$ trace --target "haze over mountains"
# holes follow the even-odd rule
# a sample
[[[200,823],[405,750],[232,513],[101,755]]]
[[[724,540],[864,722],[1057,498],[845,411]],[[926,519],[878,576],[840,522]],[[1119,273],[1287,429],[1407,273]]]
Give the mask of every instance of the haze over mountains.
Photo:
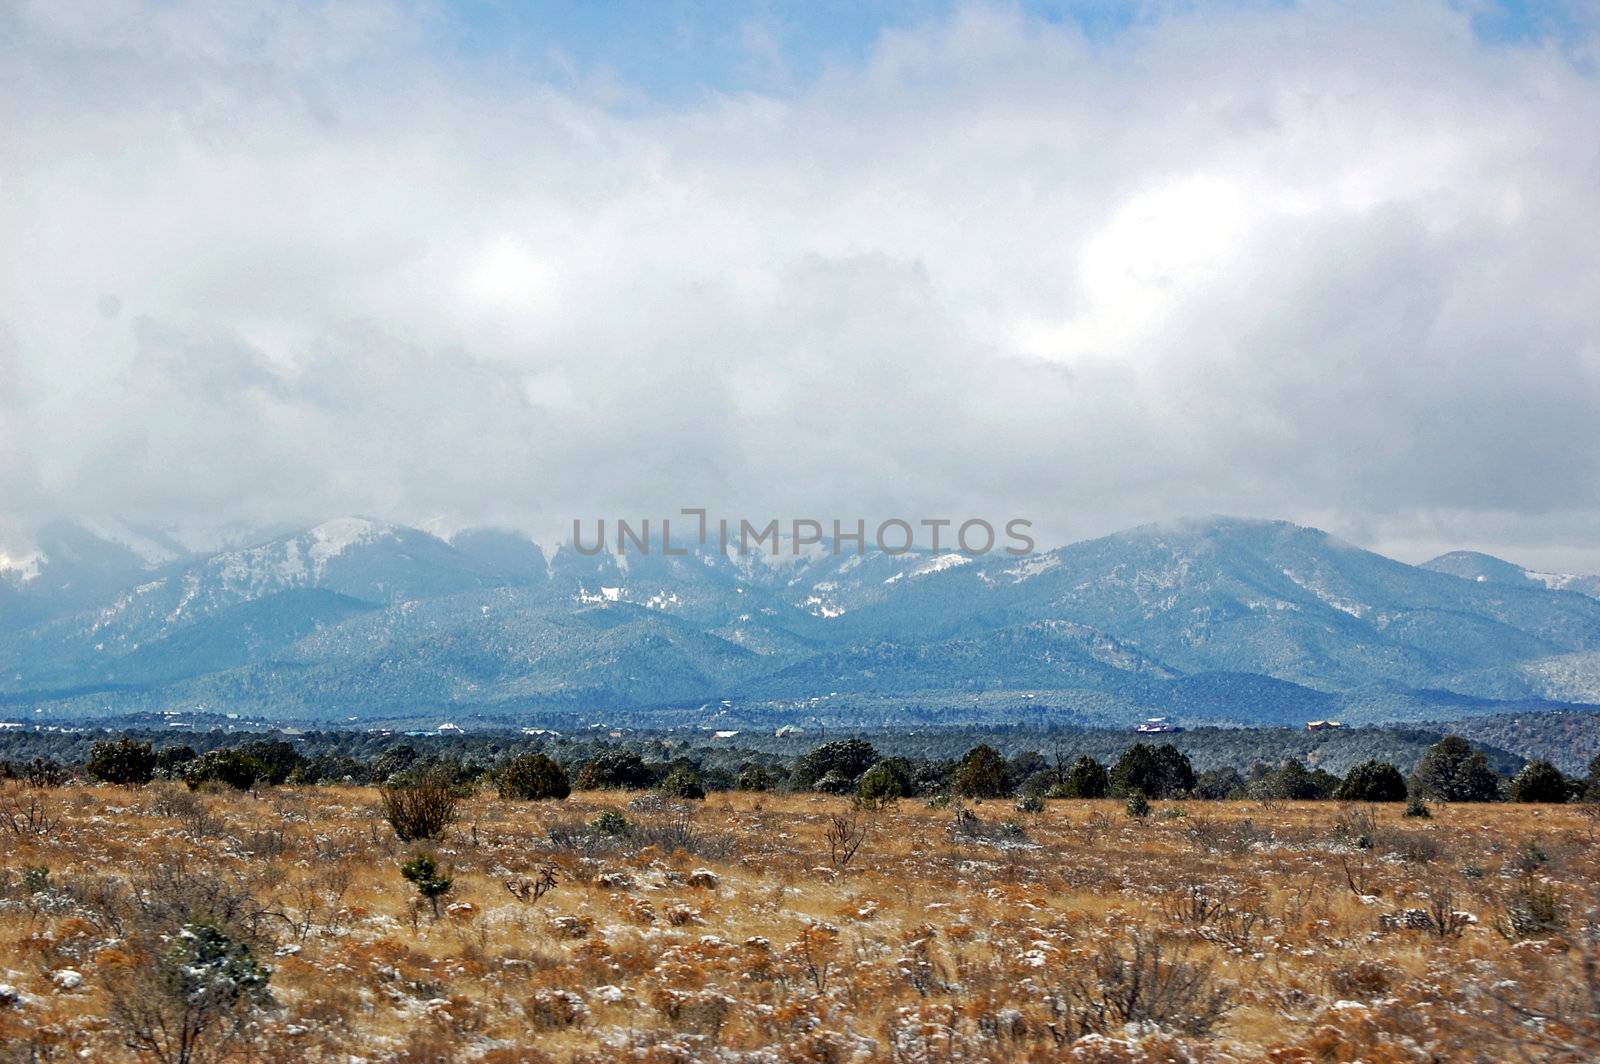
[[[0,714],[16,719],[83,718],[159,710],[230,712],[280,719],[397,720],[483,715],[507,720],[767,723],[818,718],[837,723],[1004,720],[1123,724],[1157,713],[1192,722],[1293,723],[1328,715],[1357,720],[1445,718],[1600,699],[1600,580],[1528,572],[1491,556],[1458,552],[1412,567],[1289,523],[1222,518],[1144,527],[1030,556],[905,553],[724,554],[585,556],[567,546],[549,553],[517,534],[480,530],[441,539],[419,530],[362,518],[341,518],[307,529],[203,551],[152,530],[55,525],[39,535],[40,554],[0,572]]]

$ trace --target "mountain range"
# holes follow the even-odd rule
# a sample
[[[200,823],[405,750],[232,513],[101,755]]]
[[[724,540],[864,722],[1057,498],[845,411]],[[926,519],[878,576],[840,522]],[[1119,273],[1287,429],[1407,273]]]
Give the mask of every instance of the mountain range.
[[[825,543],[771,553],[584,554],[568,545],[548,551],[517,533],[477,529],[442,538],[402,525],[356,517],[197,547],[152,529],[56,524],[39,533],[37,554],[0,570],[0,715],[16,720],[104,718],[129,713],[232,713],[275,720],[382,721],[470,718],[534,722],[749,724],[814,720],[842,724],[1005,721],[1124,725],[1154,715],[1195,722],[1277,723],[1441,719],[1600,702],[1600,578],[1534,573],[1491,556],[1457,551],[1413,567],[1289,522],[1218,518],[1142,527],[1032,555],[831,551]]]

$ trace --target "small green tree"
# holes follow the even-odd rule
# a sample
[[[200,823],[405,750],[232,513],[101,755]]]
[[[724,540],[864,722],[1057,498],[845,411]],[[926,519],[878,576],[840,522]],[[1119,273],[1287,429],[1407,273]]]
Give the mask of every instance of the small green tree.
[[[125,736],[117,740],[94,744],[84,770],[91,779],[128,787],[138,787],[151,782],[157,765],[157,757],[150,742],[141,743]]]
[[[764,792],[771,791],[776,785],[776,781],[773,775],[765,766],[758,764],[752,764],[742,767],[738,775],[736,785],[738,790],[752,792]]]
[[[703,800],[706,796],[705,789],[697,772],[690,767],[684,766],[676,769],[663,779],[660,785],[660,792],[667,797],[688,800]]]
[[[1210,769],[1198,775],[1194,790],[1195,796],[1204,800],[1224,800],[1239,796],[1245,792],[1245,781],[1237,769],[1230,766]]]
[[[163,950],[154,946],[135,954],[136,964],[107,974],[109,1014],[129,1047],[169,1064],[187,1064],[207,1058],[249,1035],[256,1012],[273,1004],[268,989],[272,969],[257,962],[248,944],[237,940],[221,927],[211,923],[183,924]]]
[[[1081,754],[1071,765],[1059,786],[1058,791],[1060,797],[1079,799],[1098,799],[1106,797],[1110,788],[1110,778],[1106,766],[1091,756]]]
[[[1376,760],[1370,760],[1352,767],[1333,796],[1342,801],[1375,802],[1400,802],[1406,799],[1408,790],[1404,777],[1395,765]]]
[[[652,785],[652,774],[638,753],[624,749],[602,750],[580,767],[575,783],[580,790],[625,789],[646,789]]]
[[[899,758],[889,758],[878,761],[863,775],[857,789],[857,796],[865,801],[876,803],[888,802],[912,796],[912,784],[908,768],[904,760]]]
[[[834,774],[846,780],[846,789],[838,793],[850,793],[863,773],[881,758],[870,742],[852,738],[832,741],[817,747],[798,759],[790,780],[791,786],[798,791],[821,789],[817,784],[826,776]]]
[[[1508,786],[1508,794],[1512,801],[1520,803],[1542,803],[1561,804],[1567,802],[1580,787],[1575,786],[1551,762],[1544,760],[1531,761],[1513,777]]]
[[[1126,807],[1129,816],[1142,821],[1151,815],[1151,806],[1149,800],[1142,791],[1134,790],[1127,796]]]
[[[257,740],[244,744],[240,749],[241,753],[257,762],[261,769],[261,782],[274,786],[283,785],[304,760],[291,742],[280,740]]]
[[[812,787],[815,791],[828,794],[843,795],[850,794],[856,787],[855,778],[837,770],[831,770],[815,781]]]
[[[1339,779],[1320,769],[1310,770],[1297,759],[1288,759],[1276,769],[1268,772],[1252,784],[1249,789],[1253,796],[1266,799],[1303,800],[1320,800],[1331,796],[1340,784]]]
[[[570,795],[571,787],[567,772],[560,764],[542,753],[531,753],[508,759],[494,774],[500,798],[523,800],[564,800]]]
[[[433,857],[426,853],[418,853],[401,866],[401,875],[414,884],[420,896],[428,900],[435,918],[439,917],[439,899],[452,889],[453,879],[440,868]]]
[[[167,747],[156,753],[156,774],[164,779],[175,780],[182,779],[187,766],[197,758],[198,754],[192,747],[185,745],[174,747]]]
[[[1008,764],[1003,756],[992,746],[981,744],[968,751],[957,767],[955,779],[956,789],[962,796],[972,798],[996,798],[1008,795],[1011,789]]]
[[[189,787],[196,790],[204,783],[219,783],[241,791],[248,790],[265,776],[264,766],[257,760],[237,750],[221,749],[208,752],[188,764],[184,776]]]
[[[1482,753],[1474,751],[1464,738],[1448,735],[1425,752],[1414,774],[1416,789],[1422,796],[1446,802],[1491,802],[1500,799],[1500,779],[1490,766]]]
[[[1140,742],[1129,747],[1111,770],[1110,777],[1113,792],[1125,795],[1137,790],[1149,797],[1164,798],[1180,797],[1194,788],[1196,781],[1192,766],[1187,756],[1170,743],[1154,746]]]

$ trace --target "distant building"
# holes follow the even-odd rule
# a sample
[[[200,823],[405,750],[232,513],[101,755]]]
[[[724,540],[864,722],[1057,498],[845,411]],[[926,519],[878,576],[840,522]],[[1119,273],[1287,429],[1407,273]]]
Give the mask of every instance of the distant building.
[[[1330,720],[1317,720],[1306,723],[1306,730],[1314,732],[1328,730],[1341,729],[1345,726],[1340,721]]]
[[[1148,718],[1134,728],[1135,732],[1139,734],[1165,734],[1181,732],[1182,728],[1173,723],[1165,716]]]
[[[803,736],[806,731],[794,725],[784,725],[775,730],[775,737]]]

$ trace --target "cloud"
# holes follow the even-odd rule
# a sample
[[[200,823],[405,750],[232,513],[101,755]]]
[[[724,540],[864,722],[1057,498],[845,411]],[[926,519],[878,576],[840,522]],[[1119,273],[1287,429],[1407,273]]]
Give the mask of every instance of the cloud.
[[[646,107],[597,70],[540,81],[508,58],[452,53],[434,15],[386,6],[27,5],[0,17],[7,150],[0,169],[0,357],[0,474],[11,532],[59,513],[110,513],[141,522],[299,521],[350,511],[445,524],[508,523],[547,533],[580,516],[654,515],[694,504],[748,516],[1030,516],[1049,542],[1188,513],[1237,512],[1312,520],[1358,541],[1410,553],[1448,544],[1512,549],[1531,563],[1587,562],[1600,500],[1600,251],[1590,225],[1598,204],[1600,96],[1582,58],[1593,42],[1487,42],[1448,4],[1185,8],[1105,37],[984,5],[882,32],[862,61],[841,60],[779,92],[711,91]],[[728,30],[777,67],[783,39],[753,24]]]

